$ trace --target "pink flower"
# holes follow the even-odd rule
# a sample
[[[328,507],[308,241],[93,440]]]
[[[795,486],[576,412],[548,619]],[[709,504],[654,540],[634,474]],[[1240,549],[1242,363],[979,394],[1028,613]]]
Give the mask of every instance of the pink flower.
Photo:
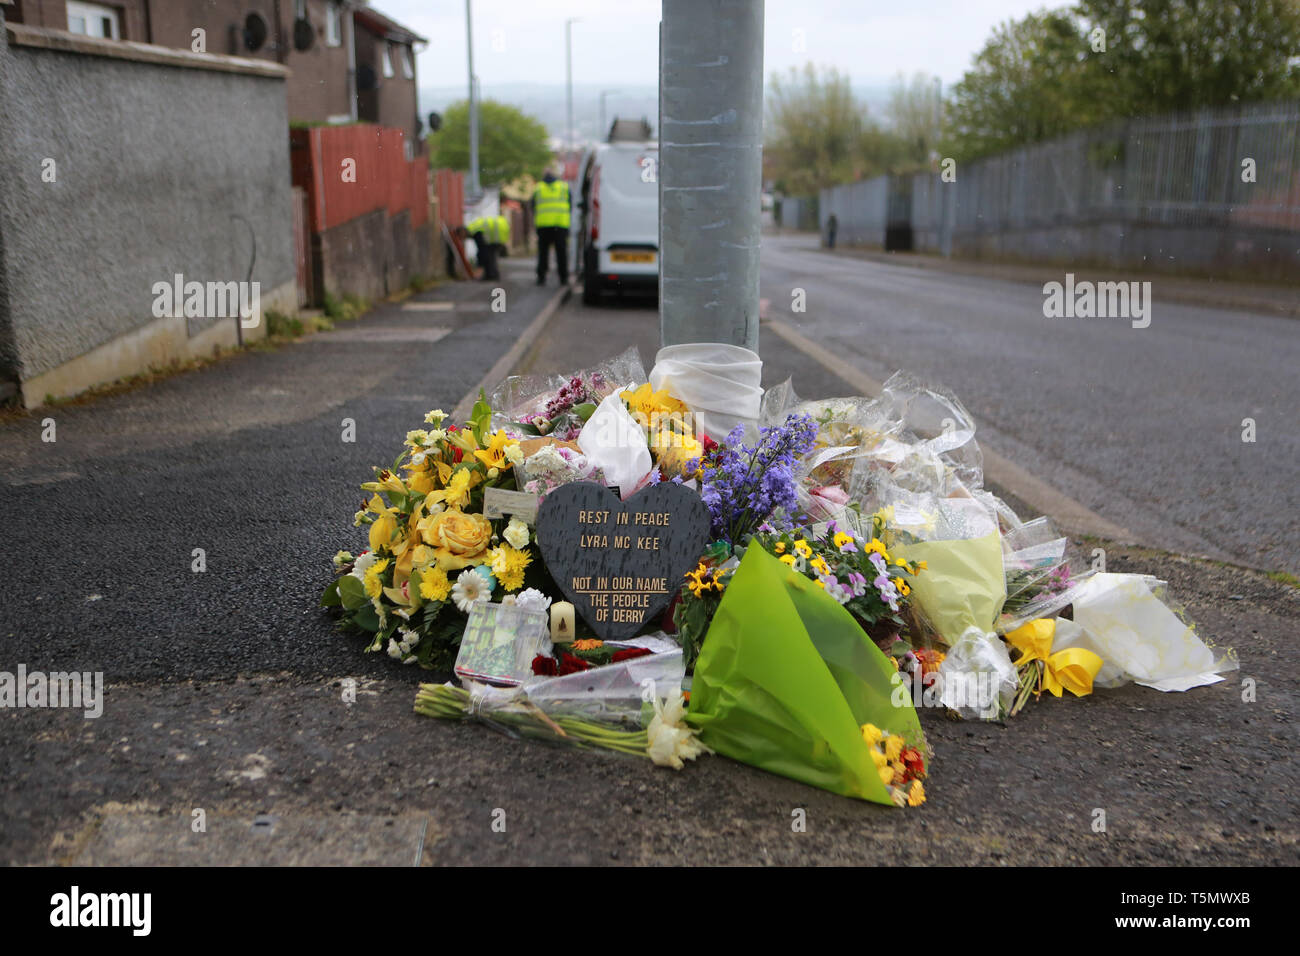
[[[809,516],[816,520],[830,520],[848,504],[849,498],[848,494],[838,485],[816,487],[810,491],[811,503],[808,509]]]

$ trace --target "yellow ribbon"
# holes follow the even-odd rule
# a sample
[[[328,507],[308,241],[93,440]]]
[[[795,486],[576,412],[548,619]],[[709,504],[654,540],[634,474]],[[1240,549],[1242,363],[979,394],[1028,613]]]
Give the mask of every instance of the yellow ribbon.
[[[1077,696],[1086,696],[1092,692],[1093,681],[1103,665],[1102,659],[1091,650],[1075,647],[1052,653],[1056,624],[1055,619],[1036,619],[1025,624],[1006,635],[1007,641],[1023,653],[1015,662],[1018,668],[1035,660],[1043,660],[1039,691],[1046,689],[1059,698],[1063,689],[1067,689]]]

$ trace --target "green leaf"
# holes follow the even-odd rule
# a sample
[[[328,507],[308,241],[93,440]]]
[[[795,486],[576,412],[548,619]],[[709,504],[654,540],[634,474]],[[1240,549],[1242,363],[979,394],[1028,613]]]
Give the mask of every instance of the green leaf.
[[[351,620],[358,627],[373,634],[379,630],[380,626],[379,619],[372,606],[368,602],[356,610],[353,614]]]
[[[534,424],[521,422],[512,422],[511,426],[515,429],[529,435],[538,436],[542,434],[541,430]]]
[[[343,607],[348,610],[354,610],[368,603],[362,582],[350,574],[339,578],[337,582],[337,590]]]
[[[324,607],[334,607],[341,605],[341,599],[339,593],[339,579],[335,579],[325,588],[320,600],[320,605]]]
[[[581,403],[572,407],[571,411],[585,423],[589,420],[596,410],[598,406],[594,403]]]

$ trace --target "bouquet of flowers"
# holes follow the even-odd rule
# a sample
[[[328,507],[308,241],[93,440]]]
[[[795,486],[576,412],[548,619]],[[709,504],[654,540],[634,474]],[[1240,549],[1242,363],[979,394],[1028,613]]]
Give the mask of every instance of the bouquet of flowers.
[[[447,424],[447,414],[438,409],[425,415],[426,428],[408,432],[401,452],[389,468],[375,469],[375,479],[360,486],[371,495],[355,515],[354,526],[367,528],[369,548],[355,555],[341,550],[333,558],[337,576],[326,588],[320,603],[339,609],[344,625],[370,636],[367,652],[385,651],[399,661],[432,669],[450,669],[472,604],[489,600],[496,590],[508,595],[523,588],[536,552],[529,525],[518,518],[489,520],[483,513],[484,493],[489,488],[515,489],[516,469],[525,461],[520,442],[501,429],[490,431],[491,407],[480,397],[467,423]]]

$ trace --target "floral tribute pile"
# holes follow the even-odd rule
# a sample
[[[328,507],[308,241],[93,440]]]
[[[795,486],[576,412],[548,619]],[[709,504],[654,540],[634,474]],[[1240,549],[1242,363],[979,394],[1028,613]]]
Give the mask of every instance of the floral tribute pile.
[[[924,803],[930,758],[917,708],[986,719],[1010,718],[1044,693],[1082,695],[1131,681],[1171,692],[1209,683],[1237,666],[1234,654],[1203,642],[1155,578],[1071,566],[1064,538],[1043,518],[1024,521],[984,487],[973,419],[952,395],[899,372],[878,397],[800,401],[788,382],[763,394],[757,418],[721,415],[725,399],[709,408],[707,421],[731,425],[724,435],[704,434],[696,409],[681,398],[695,386],[644,368],[634,349],[601,366],[554,378],[513,378],[477,402],[465,422],[431,410],[389,467],[376,468],[353,524],[366,530],[365,548],[335,554],[336,576],[321,596],[346,629],[364,635],[366,650],[459,678],[460,683],[420,684],[414,709],[435,718],[487,720],[513,733],[643,756],[675,769],[706,753],[718,753],[849,796],[903,807]],[[545,566],[535,533],[536,509],[558,486],[598,481],[628,499],[647,486],[671,481],[696,491],[709,510],[710,538],[666,611],[629,641],[602,641],[580,618],[567,633],[561,593]],[[710,388],[727,376],[710,368]]]

